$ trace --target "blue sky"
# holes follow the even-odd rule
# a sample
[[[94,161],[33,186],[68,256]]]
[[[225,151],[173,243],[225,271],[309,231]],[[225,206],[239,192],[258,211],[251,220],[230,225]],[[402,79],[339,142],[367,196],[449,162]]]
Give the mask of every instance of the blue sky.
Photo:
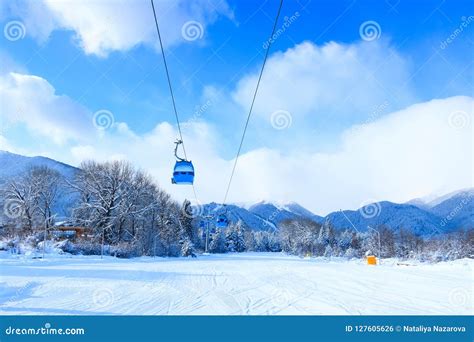
[[[357,207],[364,201],[387,199],[395,201],[472,186],[472,118],[474,10],[469,1],[290,1],[286,0],[277,27],[285,30],[274,41],[244,147],[232,200],[250,202],[262,199],[300,202],[316,212],[322,213],[342,207]],[[77,165],[84,159],[128,159],[149,171],[168,190],[181,199],[190,196],[189,190],[168,185],[176,127],[149,1],[89,1],[86,6],[77,1],[5,1],[0,8],[0,18],[4,33],[0,38],[2,117],[1,143],[4,149],[30,155],[40,154]],[[180,117],[184,124],[185,142],[197,167],[197,187],[201,201],[220,201],[238,145],[256,78],[279,1],[165,1],[155,0]],[[91,122],[95,113],[102,109],[110,113],[114,123],[105,130],[97,129]],[[417,118],[402,120],[408,110],[414,116],[427,116],[411,138],[406,130]],[[389,150],[391,145],[402,146],[406,140],[417,144],[422,138],[426,146],[417,156],[412,148]],[[432,145],[449,142],[442,170]],[[198,23],[198,39],[186,37],[183,30],[188,23]],[[380,150],[372,151],[361,140],[367,130]],[[392,136],[378,136],[391,119],[401,125],[387,130]],[[464,163],[464,171],[454,175],[452,168],[444,164]],[[432,172],[437,169],[436,176],[420,179],[420,175]],[[20,39],[10,30],[16,25],[20,29]],[[448,129],[439,128],[438,120],[444,119]],[[360,178],[375,178],[361,186]],[[389,177],[371,177],[372,171]],[[426,113],[431,106],[440,113]],[[279,112],[284,126],[278,127]],[[402,165],[412,165],[394,173]]]

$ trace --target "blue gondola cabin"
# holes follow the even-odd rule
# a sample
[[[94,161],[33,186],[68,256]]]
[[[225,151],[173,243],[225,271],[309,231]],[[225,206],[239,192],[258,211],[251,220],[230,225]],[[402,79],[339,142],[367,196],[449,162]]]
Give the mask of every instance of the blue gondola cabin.
[[[181,161],[176,161],[176,163],[174,169],[173,176],[171,180],[172,184],[188,184],[192,185],[194,180],[194,168],[192,162],[183,160]]]
[[[226,228],[228,226],[229,222],[227,216],[223,214],[219,215],[216,221],[216,226],[220,228]]]

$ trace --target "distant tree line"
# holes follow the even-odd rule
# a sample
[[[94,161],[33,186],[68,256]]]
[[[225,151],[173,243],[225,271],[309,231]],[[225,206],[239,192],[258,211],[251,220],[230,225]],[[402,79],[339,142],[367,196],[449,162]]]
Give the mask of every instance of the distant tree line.
[[[58,171],[45,167],[33,167],[23,175],[0,186],[0,204],[3,209],[1,217],[1,235],[5,238],[17,237],[15,241],[29,241],[34,244],[53,237],[49,233],[59,219],[54,213],[59,205],[66,203],[69,213],[66,219],[70,225],[87,228],[89,237],[67,245],[67,252],[87,254],[110,254],[123,257],[147,255],[152,256],[194,256],[206,249],[211,253],[242,252],[246,251],[265,252],[282,252],[302,256],[326,256],[361,257],[369,251],[384,258],[392,257],[437,260],[453,259],[474,256],[474,231],[470,230],[422,238],[413,234],[408,228],[395,231],[387,227],[376,227],[374,231],[362,232],[335,229],[329,222],[321,224],[305,219],[288,220],[281,222],[276,230],[254,230],[240,222],[235,223],[224,229],[212,227],[209,232],[198,224],[199,218],[195,218],[190,201],[179,204],[157,186],[150,176],[126,162],[118,161],[100,163],[89,161],[81,164],[73,179],[66,179]]]
[[[361,232],[354,230],[345,230],[335,229],[328,220],[322,225],[310,220],[297,219],[281,222],[279,229],[279,242],[283,251],[292,254],[303,256],[308,255],[330,257],[334,256],[343,257],[363,257],[366,253],[374,254],[382,258],[415,258],[421,260],[437,261],[450,260],[467,257],[474,258],[474,229],[464,230],[458,230],[449,234],[435,234],[423,237],[415,235],[411,230],[402,228],[394,230],[382,225],[370,231]]]

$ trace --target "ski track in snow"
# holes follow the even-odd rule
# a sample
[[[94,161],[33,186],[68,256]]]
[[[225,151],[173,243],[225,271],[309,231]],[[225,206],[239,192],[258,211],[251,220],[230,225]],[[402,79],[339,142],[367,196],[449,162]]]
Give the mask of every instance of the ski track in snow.
[[[277,253],[250,253],[201,256],[196,259],[172,258],[153,258],[119,259],[108,257],[101,259],[95,256],[67,256],[47,255],[45,260],[37,259],[15,258],[5,253],[0,255],[0,314],[80,314],[191,315],[345,315],[448,314],[473,314],[473,272],[474,260],[465,260],[435,264],[397,265],[395,260],[385,260],[378,266],[367,266],[363,260],[324,259],[320,258],[304,259]]]

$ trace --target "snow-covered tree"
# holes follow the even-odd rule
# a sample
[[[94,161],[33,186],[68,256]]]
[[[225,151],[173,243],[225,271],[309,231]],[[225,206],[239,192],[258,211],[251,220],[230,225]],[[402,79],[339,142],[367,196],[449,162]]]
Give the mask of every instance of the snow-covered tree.
[[[183,241],[181,247],[181,255],[185,257],[191,256],[193,257],[197,256],[195,254],[195,248],[193,243],[188,239],[187,239]]]
[[[232,252],[242,252],[246,250],[244,233],[244,229],[242,226],[242,222],[238,221],[236,224],[232,224],[228,229],[227,227],[226,236],[226,247],[227,251]]]
[[[143,254],[154,254],[158,250],[166,255],[180,255],[183,230],[180,220],[180,208],[161,190],[154,183],[149,176],[139,170],[134,169],[129,163],[119,161],[100,163],[90,161],[82,164],[74,182],[70,184],[79,194],[79,200],[73,211],[75,221],[82,226],[92,228],[97,239],[107,244],[115,244],[128,241],[135,244]]]
[[[409,230],[401,227],[398,231],[397,241],[395,247],[397,256],[403,258],[408,258],[417,255],[421,252],[422,244],[423,240],[419,237]]]
[[[333,247],[332,249],[331,245],[327,245],[326,247],[323,255],[326,257],[330,257],[333,256]]]
[[[344,230],[339,236],[337,240],[337,246],[343,251],[344,251],[351,247],[352,238],[353,236],[353,232],[349,230]]]
[[[55,170],[45,167],[36,167],[30,170],[29,176],[34,185],[37,199],[36,200],[36,205],[41,218],[42,225],[47,229],[51,227],[54,223],[54,206],[57,202],[58,198],[61,194],[61,185],[64,185],[64,180],[61,174]]]
[[[59,194],[60,185],[62,181],[62,176],[56,171],[47,167],[40,166],[30,168],[25,174],[9,182],[2,188],[1,193],[3,200],[3,204],[6,215],[16,226],[30,231],[34,228],[39,228],[43,227],[48,228],[52,226],[54,222],[54,218],[53,207],[57,201]]]
[[[385,226],[381,226],[377,228],[377,230],[380,235],[380,249],[381,249],[379,257],[386,258],[392,257],[396,255],[395,246],[395,235],[392,229],[389,228]],[[375,238],[375,236],[372,237]]]
[[[336,241],[335,240],[335,233],[334,229],[328,219],[325,222],[319,231],[318,238],[318,243],[325,247],[329,245],[334,245]]]
[[[224,231],[220,229],[217,229],[216,231],[211,234],[210,233],[209,251],[212,253],[224,253],[227,251],[226,248],[226,237]]]
[[[318,236],[321,228],[320,225],[313,221],[305,219],[296,219],[292,220],[283,221],[279,226],[280,232],[280,241],[282,250],[288,253],[299,255],[305,255],[309,254],[314,255],[318,255],[319,253],[317,248]]]
[[[257,249],[256,240],[254,231],[250,230],[245,230],[244,233],[244,240],[245,250],[248,251],[256,251]]]

